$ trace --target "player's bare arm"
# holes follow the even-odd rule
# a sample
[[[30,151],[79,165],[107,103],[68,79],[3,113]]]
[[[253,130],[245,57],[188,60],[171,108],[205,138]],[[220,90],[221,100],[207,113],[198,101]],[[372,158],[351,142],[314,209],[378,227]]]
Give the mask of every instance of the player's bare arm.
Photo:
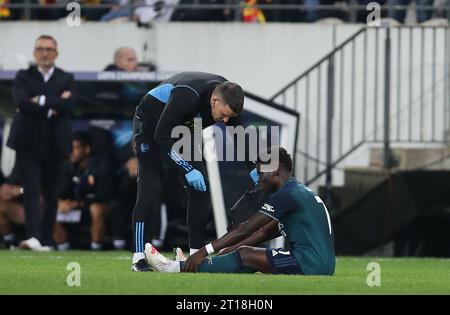
[[[261,213],[256,213],[247,221],[238,226],[237,228],[227,233],[220,238],[212,242],[212,245],[215,251],[218,251],[222,249],[236,244],[249,237],[252,233],[256,231],[261,227],[266,225],[275,219]],[[206,247],[202,247],[199,251],[189,257],[185,264],[183,272],[195,272],[197,268],[201,263],[208,255]]]
[[[247,238],[240,242],[236,244],[221,250],[220,255],[226,254],[238,249],[239,247],[244,246],[255,246],[264,242],[275,238],[281,235],[278,229],[278,221],[273,220],[253,233]]]

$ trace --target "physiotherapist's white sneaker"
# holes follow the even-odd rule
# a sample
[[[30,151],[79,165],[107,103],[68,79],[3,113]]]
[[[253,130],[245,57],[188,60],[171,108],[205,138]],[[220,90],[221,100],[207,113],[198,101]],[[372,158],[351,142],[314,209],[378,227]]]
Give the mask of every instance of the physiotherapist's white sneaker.
[[[49,246],[45,245],[47,246],[40,246],[42,247],[36,250],[38,251],[45,252],[49,252],[53,250],[53,248]]]
[[[22,249],[29,249],[34,251],[47,252],[51,251],[52,249],[51,247],[47,246],[42,246],[39,240],[34,237],[31,237],[30,239],[24,240],[19,244],[19,248]]]
[[[159,253],[157,249],[149,243],[146,243],[144,251],[147,261],[153,268],[155,270],[159,272],[180,272],[180,266],[179,262],[167,259],[166,257]]]
[[[39,251],[42,247],[42,246],[39,240],[34,237],[31,237],[30,239],[24,240],[19,244],[19,248],[24,249],[28,249],[36,251]]]

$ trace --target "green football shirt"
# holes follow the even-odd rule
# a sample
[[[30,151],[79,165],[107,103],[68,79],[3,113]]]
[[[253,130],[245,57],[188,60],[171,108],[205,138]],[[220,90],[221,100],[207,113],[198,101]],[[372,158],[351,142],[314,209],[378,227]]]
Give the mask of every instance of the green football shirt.
[[[298,182],[295,178],[291,177],[278,191],[272,194],[262,206],[261,212],[277,220],[280,232],[286,238],[286,244],[290,246],[299,264],[304,275],[334,275],[335,265],[334,236],[329,215],[326,207],[321,199],[315,193],[302,183]]]

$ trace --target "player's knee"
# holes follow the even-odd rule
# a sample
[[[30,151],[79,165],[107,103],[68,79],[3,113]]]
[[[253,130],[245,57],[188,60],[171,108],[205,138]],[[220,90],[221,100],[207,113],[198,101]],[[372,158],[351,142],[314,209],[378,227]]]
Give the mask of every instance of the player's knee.
[[[240,246],[237,250],[241,259],[241,264],[245,266],[247,261],[248,261],[251,251],[251,247],[249,246]]]
[[[90,212],[91,218],[93,221],[98,221],[103,220],[104,214],[104,207],[101,205],[97,203],[92,203],[89,208]]]

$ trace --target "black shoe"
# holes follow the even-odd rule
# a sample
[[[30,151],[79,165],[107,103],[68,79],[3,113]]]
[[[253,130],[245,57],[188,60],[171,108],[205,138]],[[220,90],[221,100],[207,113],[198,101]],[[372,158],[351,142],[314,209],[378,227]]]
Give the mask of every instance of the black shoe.
[[[137,262],[133,264],[132,263],[131,271],[138,272],[147,272],[152,271],[152,270],[146,260],[144,258],[142,259],[141,259]]]
[[[12,249],[18,246],[18,242],[16,238],[14,237],[8,240],[4,240],[4,238],[2,243],[1,239],[1,235],[0,238],[0,249]]]

